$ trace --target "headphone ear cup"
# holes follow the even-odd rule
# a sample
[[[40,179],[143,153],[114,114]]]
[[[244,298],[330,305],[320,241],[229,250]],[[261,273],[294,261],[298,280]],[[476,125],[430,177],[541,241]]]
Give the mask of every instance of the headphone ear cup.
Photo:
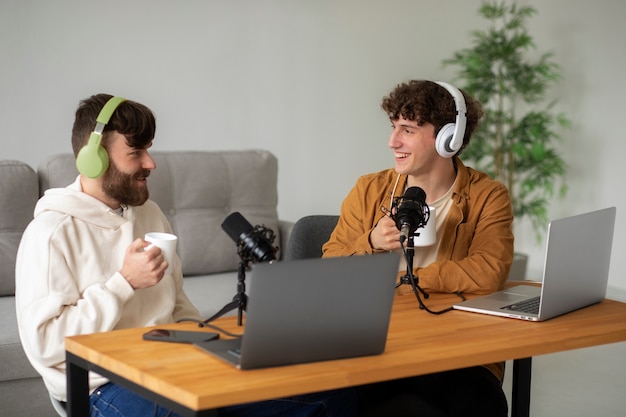
[[[454,141],[453,142],[455,129],[456,127],[454,123],[448,123],[441,128],[437,135],[435,144],[437,152],[441,156],[445,158],[450,158],[454,156],[458,151],[460,147],[459,144]]]
[[[79,152],[76,161],[76,166],[79,172],[83,175],[90,178],[97,178],[103,175],[109,167],[109,157],[107,151],[101,144],[101,136],[93,132],[88,142]]]

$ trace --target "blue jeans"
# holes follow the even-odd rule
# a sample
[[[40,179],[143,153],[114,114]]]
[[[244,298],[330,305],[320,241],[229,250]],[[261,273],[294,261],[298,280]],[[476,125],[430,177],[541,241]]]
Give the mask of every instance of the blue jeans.
[[[246,404],[218,409],[218,417],[357,417],[357,397],[354,389],[344,389],[303,395]],[[133,392],[113,383],[108,383],[98,388],[90,397],[90,417],[179,417],[178,415]]]

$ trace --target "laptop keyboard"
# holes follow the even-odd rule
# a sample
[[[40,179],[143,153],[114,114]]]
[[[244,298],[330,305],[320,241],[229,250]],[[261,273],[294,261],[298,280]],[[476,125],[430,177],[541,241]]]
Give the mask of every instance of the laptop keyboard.
[[[512,304],[504,307],[501,309],[512,311],[534,314],[538,314],[539,310],[540,302],[540,295],[521,302]]]

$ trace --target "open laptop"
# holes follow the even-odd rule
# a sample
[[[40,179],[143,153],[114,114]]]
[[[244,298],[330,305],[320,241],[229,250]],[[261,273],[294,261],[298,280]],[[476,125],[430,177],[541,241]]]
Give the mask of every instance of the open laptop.
[[[384,253],[372,255],[346,257],[305,259],[253,265],[247,279],[248,297],[244,334],[241,339],[228,339],[197,343],[196,346],[241,369],[250,369],[379,354],[384,351],[395,290],[395,284],[399,262],[399,253]]]
[[[615,206],[600,210],[552,221],[549,225],[543,277],[543,283],[541,287],[521,285],[454,305],[454,309],[534,321],[543,321],[601,301],[605,298],[607,286],[616,212]]]

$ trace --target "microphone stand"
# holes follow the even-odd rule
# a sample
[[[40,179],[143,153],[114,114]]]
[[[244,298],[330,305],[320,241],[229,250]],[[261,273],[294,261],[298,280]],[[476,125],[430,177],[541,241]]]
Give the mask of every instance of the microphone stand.
[[[248,298],[245,292],[245,272],[249,267],[250,262],[270,261],[275,259],[274,254],[278,251],[278,247],[272,247],[272,243],[275,238],[274,232],[270,229],[258,225],[253,228],[240,213],[236,212],[230,215],[222,225],[225,230],[237,244],[237,250],[240,260],[238,267],[238,274],[237,293],[231,302],[227,304],[215,314],[209,318],[201,322],[200,325],[205,325],[214,320],[235,309],[238,309],[238,325],[242,327],[243,317],[243,312],[246,310]],[[244,229],[251,228],[249,232],[241,233],[231,230],[241,228],[242,224]]]
[[[414,234],[409,234],[407,241],[407,246],[406,250],[403,248],[404,253],[407,266],[406,267],[406,274],[400,278],[400,282],[396,286],[396,288],[403,284],[407,284],[411,285],[416,296],[417,297],[420,309],[425,309],[425,305],[423,303],[419,294],[422,294],[425,299],[429,299],[429,294],[424,291],[419,285],[419,280],[413,273],[414,245]]]
[[[204,324],[208,323],[235,309],[238,309],[238,325],[242,327],[243,312],[247,306],[247,296],[245,292],[245,271],[248,267],[248,261],[243,259],[239,262],[238,273],[237,294],[234,296],[232,301],[224,306],[224,307],[211,317],[203,321]]]

